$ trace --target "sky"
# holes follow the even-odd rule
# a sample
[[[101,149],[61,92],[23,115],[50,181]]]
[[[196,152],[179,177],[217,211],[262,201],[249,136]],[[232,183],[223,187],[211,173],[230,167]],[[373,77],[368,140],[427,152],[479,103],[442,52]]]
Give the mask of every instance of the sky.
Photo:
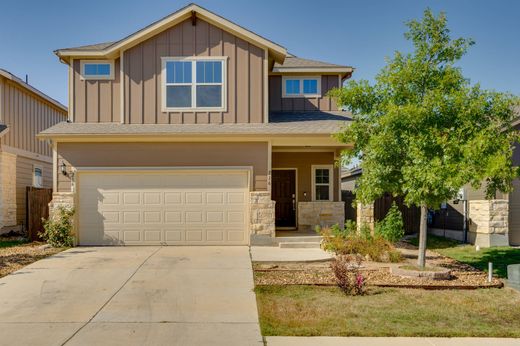
[[[367,79],[371,82],[385,63],[385,57],[392,56],[396,50],[408,52],[412,46],[403,36],[406,21],[421,17],[424,10],[429,7],[436,12],[445,11],[453,37],[470,37],[477,42],[458,64],[467,78],[485,88],[520,95],[520,46],[518,39],[520,32],[520,0],[440,0],[436,1],[416,0],[330,0],[326,1],[290,0],[258,0],[254,1],[214,0],[199,0],[198,4],[287,48],[289,52],[296,56],[356,67],[352,79]],[[67,106],[67,69],[53,53],[55,49],[118,40],[188,4],[187,1],[167,0],[0,0],[0,67],[22,78],[28,75],[30,84]]]

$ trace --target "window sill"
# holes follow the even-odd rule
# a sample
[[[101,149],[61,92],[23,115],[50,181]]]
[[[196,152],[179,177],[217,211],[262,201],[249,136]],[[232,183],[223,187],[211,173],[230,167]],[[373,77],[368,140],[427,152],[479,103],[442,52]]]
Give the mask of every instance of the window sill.
[[[307,95],[282,95],[282,98],[300,98],[304,99],[315,98],[320,98],[323,96],[319,94],[309,94]]]
[[[176,112],[225,112],[228,110],[225,108],[220,107],[222,108],[163,108],[162,111],[163,113]]]

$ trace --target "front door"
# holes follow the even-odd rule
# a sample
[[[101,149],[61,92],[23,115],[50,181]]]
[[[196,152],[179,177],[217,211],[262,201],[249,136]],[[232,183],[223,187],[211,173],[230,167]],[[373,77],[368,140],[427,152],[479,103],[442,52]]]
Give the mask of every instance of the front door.
[[[296,228],[296,171],[287,169],[288,170],[273,170],[272,175],[272,199],[276,202],[275,207],[275,226],[281,228]]]

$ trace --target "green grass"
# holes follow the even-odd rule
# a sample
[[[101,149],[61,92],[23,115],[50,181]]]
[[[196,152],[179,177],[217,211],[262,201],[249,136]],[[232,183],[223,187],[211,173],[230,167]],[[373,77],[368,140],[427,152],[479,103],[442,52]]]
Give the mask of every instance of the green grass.
[[[6,248],[21,245],[28,242],[25,240],[0,240],[0,248]]]
[[[266,336],[282,335],[296,336],[410,336],[453,337],[457,336],[520,337],[520,294],[509,289],[484,289],[467,291],[461,290],[430,291],[407,289],[372,289],[367,296],[346,296],[337,287],[301,286],[259,286],[255,289],[257,297],[262,333]]]
[[[507,278],[507,265],[520,263],[520,248],[500,247],[483,248],[478,251],[475,250],[475,246],[471,245],[462,245],[459,242],[441,237],[428,235],[427,242],[427,248],[435,251],[443,255],[454,259],[458,261],[472,266],[480,270],[487,272],[488,266],[488,262],[492,262],[494,275],[503,278]],[[409,242],[417,246],[418,240],[414,238]]]

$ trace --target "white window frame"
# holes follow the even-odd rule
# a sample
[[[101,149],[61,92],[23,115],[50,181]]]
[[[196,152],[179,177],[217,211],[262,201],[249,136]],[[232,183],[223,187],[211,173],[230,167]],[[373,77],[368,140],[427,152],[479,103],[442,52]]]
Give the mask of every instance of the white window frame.
[[[333,201],[334,198],[333,193],[333,188],[334,182],[333,175],[334,171],[333,169],[333,165],[313,165],[311,166],[312,174],[312,201],[316,202],[327,201]],[[316,170],[319,169],[328,169],[329,171],[329,183],[327,184],[316,184]],[[329,187],[329,199],[327,200],[316,200],[316,186],[324,186],[326,185],[330,186]]]
[[[43,166],[41,165],[33,165],[32,172],[32,186],[38,188],[43,188],[44,181],[43,180]],[[36,174],[35,174],[37,169],[39,169],[41,173],[41,186],[37,186],[36,183]]]
[[[228,57],[222,56],[196,56],[192,57],[161,57],[161,78],[162,112],[194,112],[196,111],[227,112],[227,63]],[[196,83],[196,61],[218,61],[222,62],[222,83]],[[185,61],[188,61],[192,62],[192,83],[184,83],[166,84],[166,62]],[[197,85],[221,85],[222,89],[221,96],[222,98],[220,107],[196,107],[196,89]],[[167,85],[191,86],[191,101],[192,107],[167,107],[166,102],[166,94]]]
[[[282,76],[282,98],[312,98],[321,97],[321,76]],[[286,80],[300,80],[300,94],[286,94]],[[317,80],[317,94],[305,94],[303,91],[303,80]]]
[[[80,60],[80,79],[83,80],[114,80],[115,76],[114,73],[114,60]],[[87,64],[109,64],[110,68],[110,73],[108,76],[104,75],[85,75],[84,70],[85,72],[85,65]]]

